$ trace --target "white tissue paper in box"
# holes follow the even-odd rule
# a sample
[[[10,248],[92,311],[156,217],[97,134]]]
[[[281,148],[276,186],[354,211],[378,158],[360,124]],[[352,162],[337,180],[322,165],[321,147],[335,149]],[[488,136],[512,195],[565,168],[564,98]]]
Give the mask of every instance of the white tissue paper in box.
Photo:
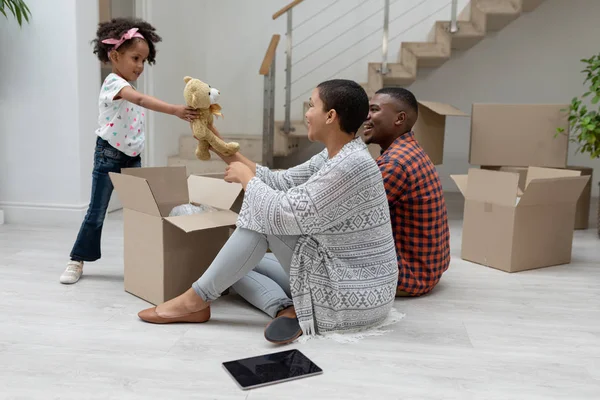
[[[188,203],[174,207],[170,212],[169,217],[178,216],[197,214],[209,212],[217,211],[217,209],[213,207],[204,205],[196,205]]]

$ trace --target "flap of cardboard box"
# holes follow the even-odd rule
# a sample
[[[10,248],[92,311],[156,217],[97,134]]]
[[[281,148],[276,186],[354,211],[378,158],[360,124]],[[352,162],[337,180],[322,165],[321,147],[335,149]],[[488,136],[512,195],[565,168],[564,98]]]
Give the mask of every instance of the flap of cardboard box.
[[[463,116],[465,117],[469,115],[450,105],[442,103],[427,101],[419,101],[418,103],[423,106],[427,108],[440,115],[447,116]]]
[[[520,207],[535,205],[541,205],[567,203],[575,205],[577,202],[590,177],[588,176],[576,176],[572,177],[567,177],[540,179],[534,179],[528,185],[518,205]]]
[[[243,188],[240,184],[227,182],[222,179],[218,179],[204,176],[191,175],[188,179],[189,194],[190,202],[197,204],[207,205],[224,210],[230,210]]]
[[[184,204],[189,202],[187,182],[187,174],[185,166],[179,166],[175,167],[134,168],[122,169],[121,174],[134,176],[145,179],[148,183],[160,209],[162,205],[168,205],[172,207],[174,205]]]
[[[477,169],[470,169],[468,174],[467,183],[464,182],[464,178],[459,178],[457,183],[463,186],[461,192],[466,193],[465,199],[507,206],[515,206],[518,193],[518,174]]]
[[[561,169],[543,168],[537,167],[529,167],[527,170],[525,189],[533,179],[547,179],[554,178],[567,177],[580,176],[582,172],[577,170]]]
[[[160,217],[161,215],[156,201],[148,183],[145,179],[134,176],[110,172],[109,175],[120,200],[124,208],[130,209],[154,216]]]
[[[228,210],[221,210],[219,211],[202,213],[198,214],[179,216],[165,218],[165,220],[187,233],[220,227],[235,225],[238,217],[238,215],[232,211]]]
[[[567,168],[571,170],[573,170],[580,171],[582,176],[589,175],[593,175],[593,171],[594,169],[590,167],[578,166],[568,166]]]
[[[462,175],[451,175],[449,176],[453,179],[462,195],[466,198],[467,194],[468,179],[468,175],[464,174]]]

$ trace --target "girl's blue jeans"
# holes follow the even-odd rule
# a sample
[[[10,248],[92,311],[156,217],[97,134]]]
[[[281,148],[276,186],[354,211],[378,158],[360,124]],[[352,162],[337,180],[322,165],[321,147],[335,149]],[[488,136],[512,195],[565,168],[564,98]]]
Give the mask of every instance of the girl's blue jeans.
[[[108,206],[113,190],[113,186],[108,174],[111,172],[120,173],[122,168],[136,168],[141,166],[141,156],[131,157],[115,149],[106,141],[98,137],[95,147],[91,200],[85,217],[70,255],[71,260],[91,262],[101,258],[101,234]]]

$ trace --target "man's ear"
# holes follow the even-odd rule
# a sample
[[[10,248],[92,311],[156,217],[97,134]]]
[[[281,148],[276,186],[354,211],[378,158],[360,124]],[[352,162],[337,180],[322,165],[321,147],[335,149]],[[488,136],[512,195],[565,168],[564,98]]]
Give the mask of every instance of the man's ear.
[[[408,117],[405,111],[401,111],[396,115],[395,125],[399,126],[405,124],[408,118]]]

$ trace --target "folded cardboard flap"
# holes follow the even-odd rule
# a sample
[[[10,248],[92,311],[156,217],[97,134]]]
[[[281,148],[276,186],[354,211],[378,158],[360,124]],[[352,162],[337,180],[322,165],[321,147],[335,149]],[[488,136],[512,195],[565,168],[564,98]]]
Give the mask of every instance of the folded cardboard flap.
[[[589,179],[589,176],[575,176],[571,177],[567,177],[540,179],[534,179],[529,182],[519,203],[519,207],[535,205],[546,205],[553,204],[570,203],[575,206]]]
[[[451,116],[469,116],[451,105],[441,103],[425,101],[419,101],[419,115],[413,130],[416,139],[435,165],[443,164],[445,135],[446,117]]]
[[[190,175],[188,179],[189,195],[190,202],[197,204],[208,205],[223,210],[230,210],[243,188],[240,184],[227,182],[222,179],[218,179],[204,176]]]
[[[238,216],[235,212],[228,210],[219,210],[219,211],[197,214],[181,216],[169,217],[165,218],[165,220],[187,233],[208,229],[235,225],[237,221]]]
[[[189,202],[187,182],[187,173],[185,167],[155,167],[153,168],[132,168],[124,169],[120,172],[125,175],[129,175],[144,179],[148,182],[159,208],[163,209],[163,215],[166,216],[172,207]]]
[[[514,189],[514,177],[509,177],[505,175],[490,175],[486,177],[485,174],[473,173],[478,177],[473,180],[474,185],[478,185],[479,190],[471,189],[475,192],[469,192],[468,186],[470,182],[469,175],[452,175],[450,176],[454,181],[460,191],[466,199],[481,201],[485,202],[488,210],[491,209],[491,204],[508,205],[514,206],[518,203],[523,193],[518,186],[518,174],[489,170],[493,172],[499,172],[505,174],[517,175],[517,183],[516,192]],[[495,189],[500,186],[503,189]]]
[[[450,105],[442,103],[427,101],[419,101],[418,103],[423,106],[429,109],[437,114],[445,116],[463,116],[465,117],[469,115]]]
[[[462,195],[466,198],[467,194],[468,180],[468,175],[464,174],[462,175],[450,175],[451,179],[454,181]]]
[[[518,174],[504,172],[475,169],[470,169],[468,175],[468,184],[466,192],[467,194],[466,199],[506,206],[515,206],[518,190]]]
[[[576,170],[562,169],[543,168],[537,167],[528,167],[526,175],[526,182],[524,187],[526,188],[532,180],[537,179],[544,179],[555,178],[568,177],[581,176],[581,171]]]
[[[117,193],[118,197],[124,208],[133,210],[154,216],[160,217],[161,215],[156,201],[148,182],[144,179],[129,175],[110,172],[109,176]]]

